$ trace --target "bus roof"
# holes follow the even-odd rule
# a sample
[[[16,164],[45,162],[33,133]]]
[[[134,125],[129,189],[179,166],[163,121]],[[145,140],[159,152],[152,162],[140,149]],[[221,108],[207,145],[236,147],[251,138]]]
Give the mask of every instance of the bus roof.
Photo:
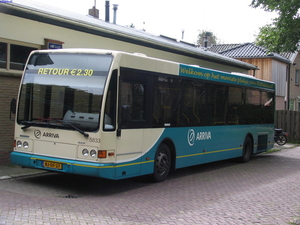
[[[156,58],[148,57],[144,54],[140,53],[129,53],[120,51],[100,49],[84,48],[70,48],[68,49],[63,49],[41,50],[36,50],[31,53],[35,53],[73,53],[77,54],[81,53],[86,54],[98,54],[117,55],[121,54],[122,55],[128,55],[137,57],[142,58],[146,58],[150,60],[156,60],[162,62],[170,63],[178,65],[178,74],[176,75],[183,76],[193,78],[201,79],[209,81],[225,83],[236,85],[248,86],[248,87],[269,89],[274,90],[275,86],[274,82],[267,81],[256,78],[246,74],[230,73],[225,72],[201,67],[196,65],[188,65]]]

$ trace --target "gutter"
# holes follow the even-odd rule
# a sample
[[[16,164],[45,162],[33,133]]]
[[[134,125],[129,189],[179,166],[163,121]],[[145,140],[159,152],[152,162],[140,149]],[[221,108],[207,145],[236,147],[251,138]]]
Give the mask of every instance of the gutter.
[[[272,58],[272,59],[280,61],[285,63],[290,64],[292,63],[291,60],[288,59],[283,57],[276,53],[271,53],[267,55],[268,57],[266,58]]]

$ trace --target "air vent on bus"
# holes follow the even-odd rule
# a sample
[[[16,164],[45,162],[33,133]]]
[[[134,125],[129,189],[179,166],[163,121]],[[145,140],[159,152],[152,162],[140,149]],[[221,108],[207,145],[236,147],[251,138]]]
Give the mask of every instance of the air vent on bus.
[[[268,135],[266,134],[262,135],[259,135],[258,138],[258,142],[257,149],[258,151],[267,149],[268,145]]]

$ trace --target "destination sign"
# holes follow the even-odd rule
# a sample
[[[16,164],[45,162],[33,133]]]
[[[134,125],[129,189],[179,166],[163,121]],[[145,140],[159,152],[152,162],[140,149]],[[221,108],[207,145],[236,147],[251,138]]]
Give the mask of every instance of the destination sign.
[[[248,77],[246,76],[236,75],[224,72],[213,70],[211,70],[199,67],[195,67],[186,65],[180,65],[179,71],[179,75],[203,79],[207,80],[233,84],[240,85],[255,87],[262,88],[274,89],[275,88],[275,84],[271,82],[269,82],[262,80],[256,79],[250,76]]]
[[[81,76],[93,76],[94,72],[94,70],[90,69],[76,69],[58,68],[39,68],[37,74],[50,75],[64,75]]]

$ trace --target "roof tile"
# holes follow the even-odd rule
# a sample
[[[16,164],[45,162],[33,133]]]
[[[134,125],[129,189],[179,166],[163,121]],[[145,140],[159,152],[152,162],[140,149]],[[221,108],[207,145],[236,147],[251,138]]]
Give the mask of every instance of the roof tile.
[[[284,62],[289,63],[292,59],[292,58],[295,53],[289,52],[287,52],[279,54],[275,53],[271,53],[265,48],[261,46],[256,45],[253,43],[246,43],[242,44],[227,44],[215,45],[211,46],[208,50],[231,58],[267,58],[271,57]]]

